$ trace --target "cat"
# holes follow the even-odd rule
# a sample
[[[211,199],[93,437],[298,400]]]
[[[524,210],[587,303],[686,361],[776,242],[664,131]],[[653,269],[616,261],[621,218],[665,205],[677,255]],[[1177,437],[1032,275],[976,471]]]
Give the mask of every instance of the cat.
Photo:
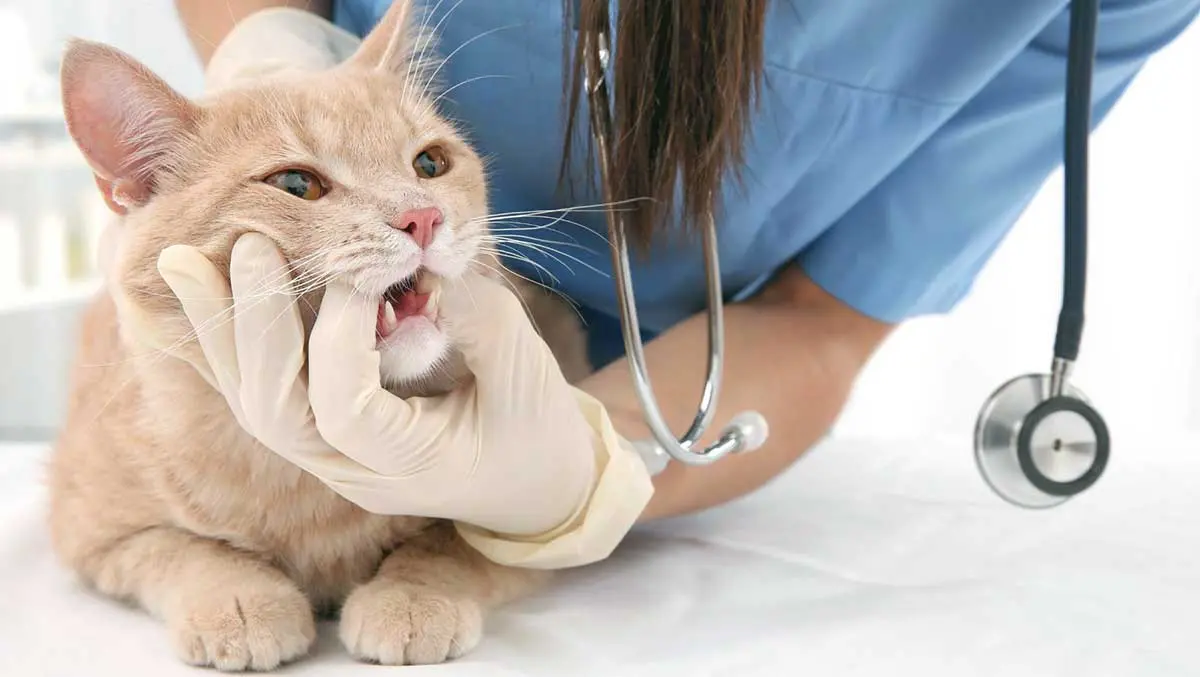
[[[233,243],[243,232],[261,232],[278,244],[292,266],[304,327],[309,332],[322,295],[318,282],[337,275],[380,297],[381,381],[398,396],[445,392],[466,377],[462,361],[432,320],[420,318],[432,288],[472,267],[497,269],[510,284],[522,284],[489,258],[485,164],[455,128],[435,112],[427,82],[431,39],[417,27],[411,0],[397,0],[351,59],[330,70],[272,76],[188,100],[128,54],[99,43],[73,39],[65,51],[61,80],[68,130],[121,219],[122,240],[106,284],[84,313],[65,420],[48,467],[50,533],[57,557],[84,583],[101,594],[139,606],[163,622],[176,653],[186,663],[229,671],[268,670],[305,657],[316,639],[315,618],[338,613],[340,641],[356,659],[385,664],[431,664],[461,656],[480,643],[485,612],[539,589],[548,574],[492,564],[464,544],[446,520],[370,515],[262,446],[238,426],[224,398],[183,359],[145,351],[127,329],[132,317],[151,324],[183,353],[202,359],[190,322],[155,267],[158,254],[171,243],[196,246],[226,274]],[[581,329],[570,308],[544,291],[524,283],[518,288],[534,322],[573,382],[589,372]]]

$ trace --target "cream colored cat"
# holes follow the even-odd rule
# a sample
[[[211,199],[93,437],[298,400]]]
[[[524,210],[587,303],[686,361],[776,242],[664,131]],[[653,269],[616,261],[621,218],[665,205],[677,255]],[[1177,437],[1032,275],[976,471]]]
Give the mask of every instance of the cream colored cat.
[[[260,231],[278,243],[291,263],[306,326],[310,328],[323,282],[338,275],[380,295],[379,341],[384,381],[399,395],[444,391],[465,375],[426,306],[430,288],[485,260],[487,210],[484,167],[453,127],[434,113],[417,50],[425,42],[411,30],[410,2],[398,1],[352,60],[333,70],[278,78],[189,102],[128,56],[97,43],[72,42],[65,56],[61,83],[69,130],[113,203],[123,212],[123,243],[108,287],[86,311],[68,413],[50,469],[52,538],[60,559],[98,592],[137,604],[164,621],[175,650],[185,662],[228,670],[267,670],[304,655],[315,641],[314,614],[340,610],[340,638],[354,657],[388,664],[431,663],[462,655],[479,642],[485,610],[532,590],[541,574],[491,564],[467,548],[444,521],[369,515],[256,443],[237,424],[223,398],[184,361],[137,347],[120,329],[125,310],[150,318],[168,339],[198,356],[199,347],[177,301],[155,269],[158,253],[174,242],[199,247],[225,271],[233,242],[242,232]],[[582,337],[567,308],[524,287],[532,312],[571,379],[586,373]]]

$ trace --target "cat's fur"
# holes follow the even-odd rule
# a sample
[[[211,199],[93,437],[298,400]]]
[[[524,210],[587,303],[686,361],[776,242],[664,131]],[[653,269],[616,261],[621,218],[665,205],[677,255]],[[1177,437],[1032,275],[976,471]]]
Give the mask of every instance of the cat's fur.
[[[436,115],[425,85],[424,38],[414,31],[410,1],[398,0],[352,60],[330,71],[282,76],[188,101],[128,56],[95,43],[73,42],[64,58],[63,94],[69,129],[114,204],[124,211],[122,244],[107,286],[86,312],[67,416],[50,468],[52,540],[62,561],[98,592],[139,605],[164,621],[177,654],[189,663],[229,670],[267,670],[305,655],[315,640],[314,614],[340,610],[340,636],[349,651],[361,659],[391,664],[437,662],[464,654],[480,641],[484,611],[533,589],[542,577],[533,571],[497,567],[466,547],[444,521],[368,514],[261,446],[237,425],[225,400],[187,362],[142,348],[122,326],[135,316],[149,322],[181,351],[201,355],[181,306],[156,270],[157,255],[169,244],[195,245],[226,273],[233,241],[243,232],[260,231],[277,242],[301,279],[311,281],[337,275],[382,293],[418,250],[384,223],[400,211],[435,204],[447,218],[424,258],[427,268],[450,278],[484,258],[486,199],[484,165],[450,125]],[[450,346],[401,344],[382,350],[382,377],[398,395],[436,392],[452,386],[463,371]],[[525,286],[531,313],[572,379],[586,373],[582,338],[569,310]],[[310,203],[260,181],[264,174],[290,166],[311,167],[337,184],[327,197]],[[449,152],[453,167],[444,177],[418,181],[410,164],[415,153],[434,140]],[[320,302],[320,289],[311,289],[299,303],[307,329]]]

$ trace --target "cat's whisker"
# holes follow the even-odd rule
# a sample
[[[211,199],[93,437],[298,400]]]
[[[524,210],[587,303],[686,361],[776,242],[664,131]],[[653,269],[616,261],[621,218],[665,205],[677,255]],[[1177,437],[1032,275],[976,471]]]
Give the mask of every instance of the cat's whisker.
[[[445,57],[441,61],[437,67],[425,82],[420,98],[425,98],[429,87],[434,81],[446,63],[456,55],[460,51],[474,42],[487,36],[502,30],[519,27],[520,24],[511,24],[504,26],[497,27],[482,32],[473,37],[466,40]]]
[[[588,228],[580,223],[571,219],[566,218],[567,214],[566,212],[556,214],[553,212],[544,214],[543,213],[526,213],[494,214],[477,218],[472,222],[487,223],[491,224],[496,223],[512,222],[518,219],[546,219],[545,226],[550,227],[560,223],[567,223],[582,228]],[[583,211],[580,213],[596,213],[589,211]]]
[[[536,324],[533,319],[533,313],[529,311],[529,306],[521,294],[506,276],[510,275],[521,279],[536,287],[544,290],[555,295],[564,301],[572,310],[582,323],[586,324],[586,321],[579,309],[577,303],[559,290],[553,287],[531,279],[506,267],[503,273],[485,262],[476,260],[471,263],[481,265],[492,271],[506,281],[526,309],[532,323]]]
[[[307,296],[301,296],[298,302],[304,304],[311,313],[315,314],[318,312],[318,308],[315,307]]]
[[[539,230],[552,228],[559,223],[567,223],[575,226],[582,232],[590,235],[605,243],[609,250],[614,246],[609,240],[606,233],[602,233],[565,217],[569,211],[580,211],[587,212],[592,210],[580,208],[572,210],[545,210],[492,214],[470,220],[469,223],[487,225],[491,231],[520,230]],[[537,224],[532,224],[522,220],[528,218],[540,218],[549,219],[547,223]],[[521,229],[513,228],[507,224],[513,224],[526,227]],[[555,231],[561,232],[569,238],[570,234],[564,231]],[[497,224],[502,227],[496,229]],[[556,213],[558,216],[549,216]]]
[[[249,296],[253,298],[273,296],[281,293],[298,295],[303,292],[298,291],[312,280],[327,276],[323,271],[316,269],[303,270],[297,275],[292,275],[292,271],[281,271],[279,275],[263,281],[255,286]]]
[[[153,348],[147,351],[132,354],[125,359],[108,363],[93,363],[87,366],[96,367],[121,365],[150,358],[158,361],[171,357],[178,357],[177,352],[189,343],[198,341],[205,332],[214,331],[229,322],[233,321],[235,307],[231,306],[227,310],[222,311],[199,326],[194,326],[192,331],[188,332],[169,345],[161,348]],[[224,319],[225,314],[230,316]]]
[[[528,303],[519,290],[508,277],[506,273],[511,273],[506,269],[502,271],[487,263],[479,260],[472,260],[470,264],[477,264],[482,266],[494,273],[504,285],[511,289],[518,300],[520,302],[531,322],[537,328],[533,313]],[[475,300],[472,295],[472,302],[475,306]],[[521,277],[515,273],[510,274]],[[468,288],[468,294],[471,294]]]
[[[497,75],[485,75],[473,77],[459,82],[454,85],[443,90],[438,96],[433,99],[423,111],[426,115],[432,112],[436,109],[436,105],[451,92],[460,87],[477,81],[489,79],[512,79],[512,76],[496,74]]]
[[[277,294],[287,295],[292,301],[273,319],[266,329],[270,328],[288,312],[307,294],[326,285],[336,276],[336,272],[315,271],[301,288],[294,288],[290,283],[283,286],[244,296],[240,300],[240,305],[231,306],[206,322],[201,323],[177,341],[160,352],[169,353],[176,351],[188,342],[197,341],[207,332],[219,330],[225,324],[233,323],[243,313],[251,310]]]
[[[199,325],[194,325],[192,331],[185,334],[170,345],[157,351],[172,354],[188,343],[199,340],[207,332],[215,331],[236,320],[242,313],[250,311],[273,296],[281,293],[292,298],[292,303],[288,305],[284,312],[295,304],[301,295],[291,292],[290,282],[273,289],[247,295],[238,299],[240,305],[231,305]],[[336,275],[327,273],[316,275],[310,285],[310,291],[326,284]],[[222,298],[218,300],[227,301],[232,299]]]
[[[592,254],[596,253],[595,250],[575,242],[567,242],[531,235],[509,232],[494,232],[488,235],[488,240],[495,242],[513,242],[540,248],[548,248],[557,254],[571,258],[582,265],[588,265],[581,260],[577,259],[573,255],[559,250],[558,247],[569,248]]]
[[[559,283],[558,278],[548,269],[542,264],[517,251],[511,251],[503,249],[499,249],[498,246],[505,243],[491,243],[491,247],[481,247],[481,251],[501,257],[506,257],[522,261],[540,270],[550,277],[555,284]]]
[[[324,273],[317,273],[305,278],[298,279],[292,284],[290,293],[296,296],[303,296],[319,289],[340,275],[336,272],[326,272]]]
[[[244,293],[238,300],[252,300],[268,297],[279,293],[292,294],[290,281],[284,281],[274,286],[267,286],[263,284],[256,285],[252,291]],[[182,301],[210,300],[231,301],[236,300],[231,296],[215,296],[207,295],[199,297],[191,296],[180,296],[172,292],[168,293],[162,293],[149,290],[142,290],[138,294],[151,298],[176,299]]]
[[[263,334],[259,338],[264,339],[268,330],[274,327],[281,319],[295,308],[309,291],[297,291],[295,298],[277,314],[263,330]],[[312,289],[316,289],[322,287],[332,279],[333,275],[328,275],[316,280],[317,284],[312,285]],[[305,300],[304,301],[311,309],[311,305]]]
[[[520,219],[545,219],[539,226],[547,228],[551,228],[561,223],[569,224],[602,237],[600,233],[587,226],[572,219],[567,218],[567,214],[563,213],[553,217],[549,215],[535,214],[523,214],[501,215],[489,218],[480,219],[478,222],[490,225],[509,223],[528,223]]]
[[[505,240],[496,239],[491,242],[494,246],[504,245],[524,245],[535,251],[541,252],[568,270],[567,272],[574,274],[574,272],[569,265],[559,258],[554,250],[547,248],[543,248],[532,242],[523,242],[512,240]],[[528,261],[530,259],[524,258]]]
[[[540,231],[550,231],[544,235],[538,235],[544,239],[551,233],[563,235],[575,246],[587,248],[587,245],[581,244],[572,231],[553,229],[554,224],[538,224],[512,220],[503,222],[496,222],[488,224],[487,231],[491,233],[530,233]],[[612,247],[611,243],[605,235],[580,225],[580,231],[574,231],[590,235],[603,245],[606,250]]]
[[[565,257],[604,277],[611,276],[606,272],[601,270],[572,254],[555,249],[545,240],[535,240],[525,236],[509,235],[500,237],[493,237],[490,241],[494,244],[510,244],[516,246],[524,246],[543,253],[553,258],[573,273],[571,267],[562,261],[559,257]],[[570,243],[557,243],[565,245]]]
[[[495,224],[491,224],[487,229],[489,236],[498,234],[504,236],[514,233],[530,233],[550,229],[555,224],[533,224],[523,221],[513,221],[501,222],[497,228]],[[563,242],[559,240],[553,240],[544,236],[538,236],[541,241],[577,248],[592,252],[597,251],[590,246],[580,243],[570,232],[556,229],[552,233],[566,237],[571,242]],[[613,251],[614,245],[605,235],[585,227],[579,226],[582,232],[593,236],[603,244],[603,248],[608,251]],[[525,237],[533,237],[526,234]]]
[[[412,104],[409,100],[410,86],[419,76],[420,71],[425,68],[427,51],[434,40],[428,37],[423,43],[417,56],[409,60],[401,100],[406,107]],[[426,12],[423,18],[419,34],[426,34],[430,18],[435,14],[444,0],[439,0],[432,9]],[[428,35],[437,35],[442,25],[455,11],[462,4],[463,0],[459,0],[447,12],[433,29],[432,31],[428,31]],[[416,72],[413,71],[416,65]]]
[[[552,240],[546,237],[523,234],[525,233],[544,230],[545,227],[526,224],[520,224],[525,227],[515,227],[495,228],[489,229],[489,234],[493,236],[497,235],[527,238],[536,238],[542,242],[551,243],[567,247],[572,247],[591,252],[594,250],[585,245],[581,244],[567,233],[560,233],[570,239],[570,242],[564,242],[557,240]],[[561,231],[554,231],[558,233]]]
[[[585,213],[604,213],[611,209],[636,202],[649,201],[654,201],[654,198],[629,198],[624,200],[548,209],[491,213],[479,218],[479,220],[487,220],[504,217],[521,217],[580,212]]]
[[[270,276],[259,280],[254,289],[253,294],[265,293],[269,295],[276,293],[284,289],[293,282],[293,277],[296,271],[323,257],[325,252],[316,251],[286,263],[288,264]],[[308,272],[302,272],[294,279],[299,280],[312,271]]]
[[[555,219],[548,222],[533,222],[511,218],[507,218],[484,222],[490,229],[504,228],[526,230],[546,230],[553,229],[559,223],[566,223],[603,238],[600,234],[585,226],[577,222],[564,219]],[[562,231],[565,234],[569,235],[569,233]]]
[[[572,232],[581,232],[595,238],[607,246],[611,244],[606,234],[592,229],[572,220],[560,219],[545,223],[531,223],[527,221],[512,219],[504,219],[484,223],[491,232],[521,232],[550,230],[570,238],[572,242],[579,242],[573,236]],[[571,231],[554,228],[560,223],[565,223],[575,226],[579,230]]]
[[[108,397],[98,408],[94,416],[83,425],[87,428],[91,428],[96,424],[109,407],[127,387],[131,385],[136,378],[136,375],[130,374],[125,378],[114,388]]]

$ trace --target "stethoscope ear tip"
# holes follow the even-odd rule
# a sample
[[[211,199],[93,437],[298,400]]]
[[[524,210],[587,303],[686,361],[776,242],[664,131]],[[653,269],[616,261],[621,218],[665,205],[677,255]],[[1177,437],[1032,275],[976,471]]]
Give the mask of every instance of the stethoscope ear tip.
[[[727,427],[727,432],[733,432],[742,440],[738,452],[745,452],[757,450],[764,445],[769,435],[769,428],[766,418],[757,411],[745,411],[734,416]]]

